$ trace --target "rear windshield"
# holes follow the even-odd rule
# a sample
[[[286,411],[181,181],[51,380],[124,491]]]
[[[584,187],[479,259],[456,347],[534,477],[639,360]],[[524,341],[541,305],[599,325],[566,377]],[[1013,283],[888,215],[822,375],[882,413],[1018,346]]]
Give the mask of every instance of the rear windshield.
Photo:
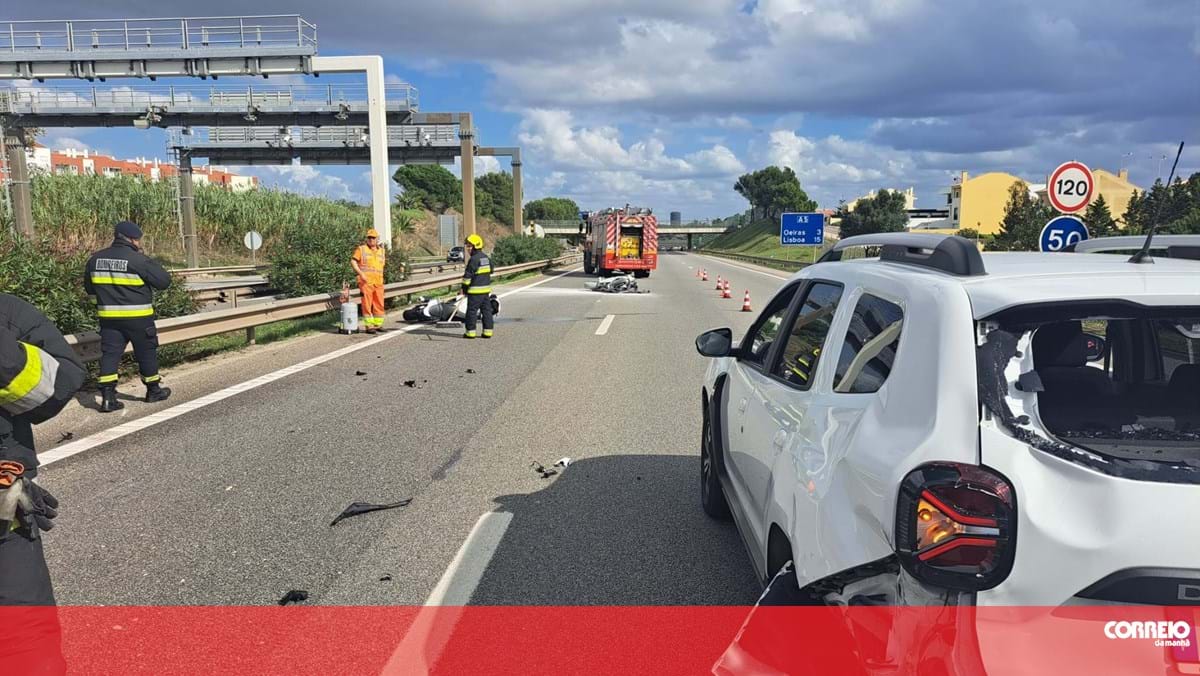
[[[1187,309],[1166,314],[1160,311],[1118,316],[1085,316],[1040,323],[1026,328],[1033,330],[1030,346],[1041,391],[1037,394],[1038,413],[1046,430],[1062,441],[1111,457],[1193,465],[1200,463],[1200,309]]]

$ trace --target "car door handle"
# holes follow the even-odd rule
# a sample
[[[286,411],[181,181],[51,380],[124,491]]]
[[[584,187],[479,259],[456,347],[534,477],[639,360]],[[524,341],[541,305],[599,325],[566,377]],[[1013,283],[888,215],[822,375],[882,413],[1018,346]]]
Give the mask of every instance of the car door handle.
[[[787,431],[782,429],[775,434],[773,441],[773,445],[779,448],[782,448],[787,438]]]
[[[739,403],[738,409],[739,413],[744,413],[747,407],[748,402],[746,398],[742,398]]]

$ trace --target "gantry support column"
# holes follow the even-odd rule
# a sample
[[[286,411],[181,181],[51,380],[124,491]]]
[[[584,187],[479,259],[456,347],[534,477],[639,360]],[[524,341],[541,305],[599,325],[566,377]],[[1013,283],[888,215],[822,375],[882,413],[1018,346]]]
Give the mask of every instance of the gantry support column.
[[[520,151],[518,148],[511,159],[513,186],[513,216],[514,232],[519,235],[523,233],[523,194],[522,163]]]
[[[11,203],[14,219],[14,225],[17,233],[27,238],[34,238],[35,230],[32,215],[32,202],[31,187],[25,150],[25,133],[22,128],[5,129],[3,141],[7,155],[7,161],[10,174],[9,178],[11,187]]]
[[[197,240],[195,229],[195,210],[192,160],[190,154],[185,151],[179,154],[179,170],[180,190],[179,194],[180,208],[186,263],[186,268],[199,268]]]
[[[474,156],[474,132],[470,113],[463,113],[460,115],[461,163],[464,236],[476,234],[476,225],[473,160]]]

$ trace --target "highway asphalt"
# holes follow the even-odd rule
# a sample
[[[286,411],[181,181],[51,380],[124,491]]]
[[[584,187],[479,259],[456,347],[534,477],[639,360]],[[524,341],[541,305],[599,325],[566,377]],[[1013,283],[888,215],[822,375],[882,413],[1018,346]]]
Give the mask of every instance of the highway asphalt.
[[[154,407],[130,400],[125,416],[114,420],[77,405],[39,432],[40,450],[53,452],[60,435],[73,430],[77,441],[114,424],[162,412],[227,387],[354,344],[362,348],[167,420],[43,467],[41,481],[63,502],[57,528],[47,536],[46,547],[60,604],[272,604],[288,589],[307,589],[311,605],[421,604],[447,585],[477,604],[748,604],[760,591],[734,526],[706,518],[698,503],[699,386],[706,363],[692,346],[696,334],[721,325],[743,332],[756,314],[739,312],[744,289],[758,311],[786,274],[689,254],[665,254],[642,294],[614,296],[585,291],[582,271],[520,282],[524,289],[505,298],[493,341],[464,341],[459,328],[422,327],[381,340],[325,334],[255,349],[166,375],[179,395]],[[411,498],[411,505],[330,523],[351,502],[386,503]],[[481,516],[490,513],[491,547],[464,546]],[[550,465],[564,456],[573,461],[555,477],[541,478],[529,464]],[[718,299],[715,274],[732,278],[733,299]],[[705,284],[693,277],[698,265],[715,277]],[[140,395],[140,384],[123,388]]]

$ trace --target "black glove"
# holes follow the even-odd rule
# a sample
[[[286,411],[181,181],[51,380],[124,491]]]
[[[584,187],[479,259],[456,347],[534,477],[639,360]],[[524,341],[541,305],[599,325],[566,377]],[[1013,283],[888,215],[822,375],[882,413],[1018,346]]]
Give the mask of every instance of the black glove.
[[[37,539],[39,532],[52,530],[53,520],[57,515],[58,500],[47,490],[24,476],[24,468],[20,463],[0,461],[0,526],[3,530],[0,537],[14,531],[30,539]]]

